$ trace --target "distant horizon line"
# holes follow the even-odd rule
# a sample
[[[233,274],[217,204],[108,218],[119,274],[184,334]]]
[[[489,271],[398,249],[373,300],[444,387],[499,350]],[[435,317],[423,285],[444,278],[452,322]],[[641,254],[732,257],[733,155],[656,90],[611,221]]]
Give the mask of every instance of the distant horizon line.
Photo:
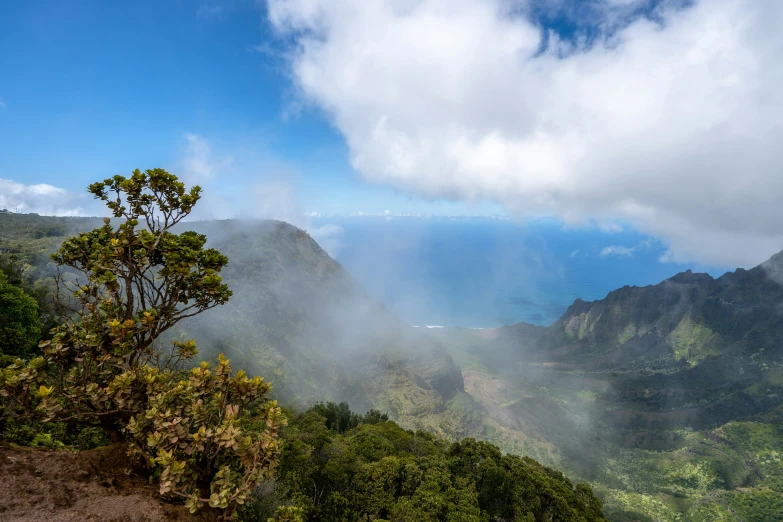
[[[347,213],[329,213],[307,212],[297,215],[300,217],[320,219],[335,218],[341,219],[358,218],[411,218],[434,219],[483,219],[497,221],[512,221],[518,218],[505,215],[495,214],[453,214],[368,212],[360,211]],[[0,214],[31,215],[46,217],[69,218],[103,218],[112,216],[93,214],[64,215],[52,214],[46,214],[38,212],[27,212],[17,209],[0,209]],[[236,216],[225,218],[221,217],[203,218],[194,219],[194,221],[215,221],[236,220],[279,221],[290,222],[290,217],[268,217]],[[557,220],[550,217],[519,218],[517,219],[552,220]]]

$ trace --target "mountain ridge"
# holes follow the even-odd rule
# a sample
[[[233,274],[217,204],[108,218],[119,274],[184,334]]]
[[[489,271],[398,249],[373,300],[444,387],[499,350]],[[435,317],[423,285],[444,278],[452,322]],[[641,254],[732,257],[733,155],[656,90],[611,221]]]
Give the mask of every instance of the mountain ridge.
[[[230,220],[220,222],[194,222],[184,225],[208,236],[210,244],[229,257],[229,264],[224,271],[224,279],[234,293],[228,304],[211,312],[210,317],[184,326],[207,346],[214,343],[256,372],[278,382],[278,396],[291,405],[304,406],[320,400],[347,401],[357,410],[381,409],[400,421],[411,416],[419,406],[404,398],[406,394],[435,411],[445,407],[448,402],[464,392],[463,376],[447,352],[438,342],[394,316],[383,304],[371,297],[340,263],[331,258],[306,231],[282,221],[242,222]]]
[[[214,358],[220,351],[273,383],[275,395],[291,406],[306,407],[320,400],[348,401],[355,410],[382,409],[410,427],[420,427],[446,434],[439,421],[421,421],[420,416],[439,417],[454,400],[469,411],[473,408],[464,393],[463,376],[443,347],[426,334],[404,323],[368,294],[340,263],[331,258],[306,231],[282,221],[262,220],[182,221],[174,232],[190,230],[206,234],[208,243],[227,254],[229,262],[222,275],[234,294],[227,304],[185,323],[167,338],[195,336],[202,358]],[[0,215],[0,249],[24,258],[41,278],[54,275],[48,256],[68,236],[103,225],[101,218],[61,217],[9,213]]]
[[[247,369],[273,382],[277,396],[297,408],[319,400],[347,400],[355,410],[380,409],[409,429],[423,429],[453,439],[469,436],[488,440],[510,452],[531,456],[547,465],[566,470],[572,480],[590,480],[605,501],[607,517],[612,521],[653,520],[780,520],[767,515],[783,504],[783,365],[779,357],[783,340],[782,253],[749,270],[739,269],[716,278],[686,270],[654,285],[620,288],[593,302],[578,299],[549,327],[520,323],[489,330],[413,328],[398,319],[362,289],[340,264],[329,257],[305,231],[281,222],[184,222],[183,227],[206,233],[210,243],[230,257],[223,275],[235,293],[230,302],[173,334],[196,337],[204,358],[223,352]],[[66,235],[76,232],[70,224],[86,227],[94,222],[40,218],[43,234],[25,226],[5,228],[0,247],[44,254]],[[36,221],[29,217],[10,217],[17,223]]]
[[[496,338],[513,337],[523,330],[526,334],[516,340],[524,346],[523,352],[557,357],[558,351],[565,357],[592,357],[601,355],[606,359],[604,367],[621,366],[636,363],[641,358],[645,360],[664,358],[667,366],[675,368],[684,362],[692,366],[710,357],[743,352],[754,348],[747,341],[746,336],[760,329],[775,330],[782,314],[783,288],[777,277],[783,273],[783,251],[750,270],[739,269],[716,278],[705,273],[681,272],[655,285],[640,286],[625,286],[609,292],[605,298],[589,302],[577,298],[553,324],[542,329],[526,323],[519,323],[493,329]],[[768,347],[783,339],[783,335],[776,335],[773,340],[764,341]]]

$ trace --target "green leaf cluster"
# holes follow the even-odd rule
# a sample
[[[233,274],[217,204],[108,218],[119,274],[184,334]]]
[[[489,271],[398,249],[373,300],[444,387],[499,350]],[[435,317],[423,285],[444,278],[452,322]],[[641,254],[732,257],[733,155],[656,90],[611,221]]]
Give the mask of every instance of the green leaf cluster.
[[[205,362],[186,373],[162,371],[145,366],[140,377],[147,387],[148,400],[145,409],[130,419],[126,427],[133,440],[129,455],[142,457],[155,475],[160,477],[160,495],[187,498],[186,503],[193,512],[207,502],[212,507],[225,509],[234,504],[241,505],[256,485],[273,473],[277,465],[279,447],[276,437],[285,420],[277,403],[265,399],[272,386],[259,377],[248,378],[243,371],[233,372],[228,360],[221,356],[214,370]]]
[[[309,409],[325,418],[326,425],[331,430],[342,434],[348,430],[354,428],[363,423],[372,424],[389,420],[388,415],[377,410],[373,409],[369,411],[364,415],[351,411],[348,403],[343,401],[338,404],[331,402],[324,403],[320,402]]]
[[[0,272],[0,355],[21,356],[33,350],[40,339],[42,326],[40,321],[38,305],[35,299],[27,294],[20,288],[11,284],[4,272]]]

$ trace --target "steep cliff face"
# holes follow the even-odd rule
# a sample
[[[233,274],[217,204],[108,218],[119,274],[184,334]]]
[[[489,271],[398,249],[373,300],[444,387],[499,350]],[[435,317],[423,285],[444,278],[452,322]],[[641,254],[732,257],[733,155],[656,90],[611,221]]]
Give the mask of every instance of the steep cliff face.
[[[287,403],[305,406],[319,400],[346,400],[356,409],[380,408],[399,418],[418,410],[437,411],[464,389],[461,373],[442,346],[424,333],[402,322],[371,296],[304,231],[283,222],[248,222],[224,221],[188,224],[192,228],[207,234],[211,244],[230,257],[224,276],[234,294],[227,305],[211,311],[186,326],[186,331],[194,333],[206,351],[226,351],[246,367],[272,381],[278,396]]]
[[[751,270],[738,269],[716,279],[707,274],[683,272],[658,284],[644,287],[624,287],[609,293],[606,298],[591,303],[577,299],[556,323],[545,329],[532,331],[529,324],[503,328],[498,337],[522,353],[595,369],[621,368],[655,362],[659,367],[681,368],[728,359],[751,359],[758,362],[778,360],[783,350],[783,252]]]
[[[589,404],[595,420],[601,420],[609,430],[628,435],[641,430],[665,430],[681,428],[708,429],[730,421],[766,414],[781,406],[783,366],[783,257],[783,252],[751,270],[737,269],[718,278],[686,271],[658,284],[644,287],[624,287],[609,293],[606,298],[591,303],[577,299],[553,325],[542,330],[523,324],[498,329],[483,361],[496,372],[515,382],[525,378],[549,382],[547,390],[562,388],[567,376],[582,376],[585,389],[598,392]]]

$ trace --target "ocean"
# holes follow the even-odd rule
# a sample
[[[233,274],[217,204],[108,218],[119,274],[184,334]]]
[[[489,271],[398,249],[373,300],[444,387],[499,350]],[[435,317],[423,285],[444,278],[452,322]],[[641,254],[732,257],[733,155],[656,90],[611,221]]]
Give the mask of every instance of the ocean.
[[[455,326],[485,328],[520,322],[547,325],[555,321],[576,298],[591,300],[601,299],[610,291],[626,285],[642,286],[656,283],[687,269],[719,276],[726,268],[672,263],[660,260],[667,248],[661,242],[632,230],[604,231],[596,227],[567,228],[557,221],[545,219],[525,222],[486,218],[355,217],[351,218],[321,218],[312,223],[317,227],[328,225],[338,236],[330,241],[330,253],[375,297],[410,324],[422,326]]]

